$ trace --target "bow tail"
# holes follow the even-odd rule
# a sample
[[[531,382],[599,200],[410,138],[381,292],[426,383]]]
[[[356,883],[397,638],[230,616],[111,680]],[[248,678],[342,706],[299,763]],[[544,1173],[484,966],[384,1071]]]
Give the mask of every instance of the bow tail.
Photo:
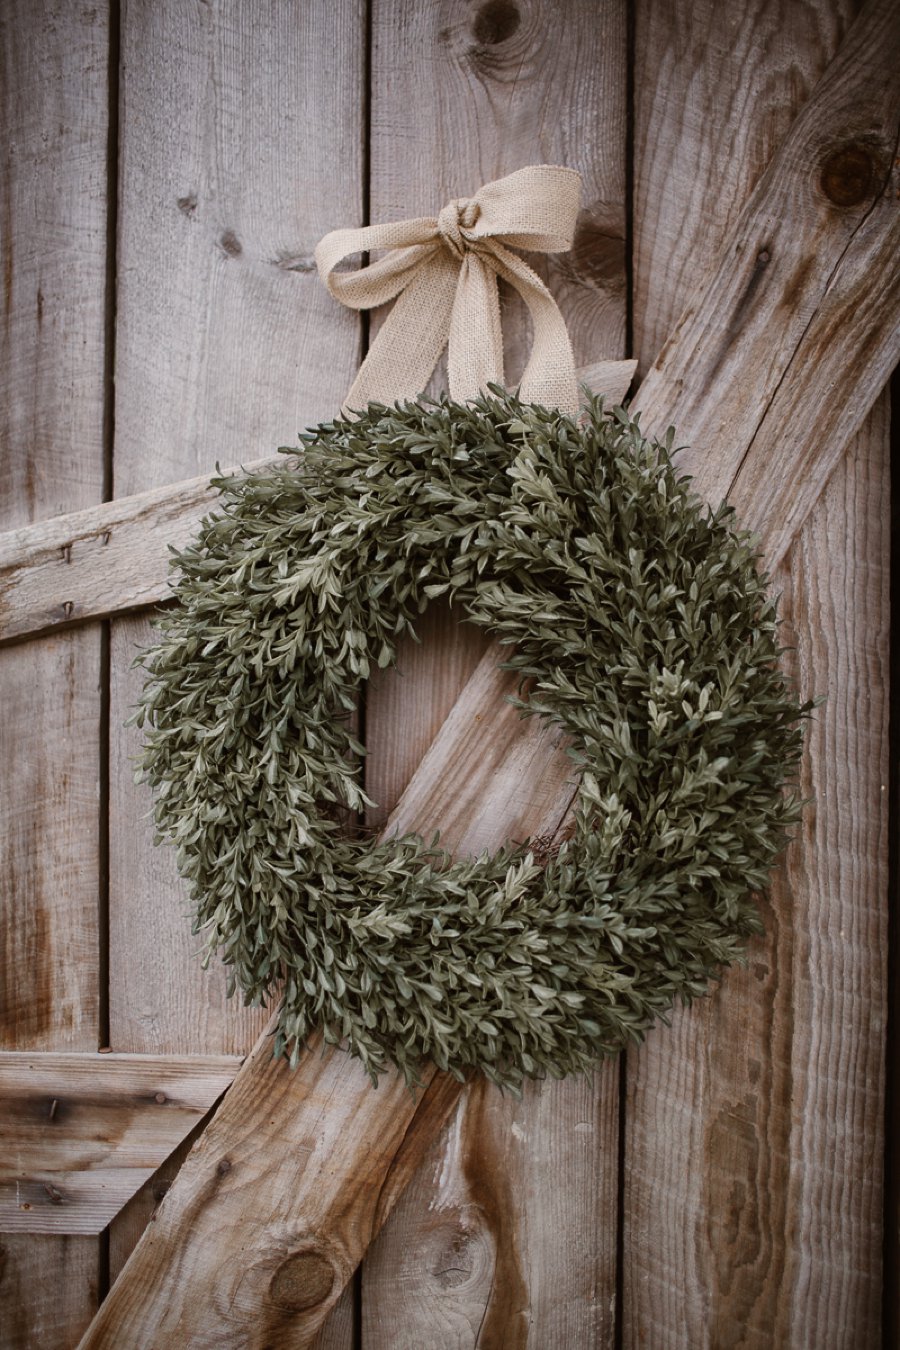
[[[492,239],[489,244],[492,265],[498,274],[510,283],[525,301],[532,319],[533,335],[531,352],[519,386],[519,394],[523,401],[554,408],[573,416],[578,413],[580,404],[572,347],[563,317],[547,287],[527,263]]]
[[[448,353],[448,386],[451,399],[463,403],[477,396],[490,383],[504,385],[504,359],[497,277],[496,270],[476,252],[470,251],[465,254],[460,270],[451,314]]]
[[[437,249],[420,263],[408,284],[401,292],[374,340],[341,409],[347,416],[360,411],[370,402],[387,403],[415,398],[424,390],[447,343],[459,266],[443,249]]]

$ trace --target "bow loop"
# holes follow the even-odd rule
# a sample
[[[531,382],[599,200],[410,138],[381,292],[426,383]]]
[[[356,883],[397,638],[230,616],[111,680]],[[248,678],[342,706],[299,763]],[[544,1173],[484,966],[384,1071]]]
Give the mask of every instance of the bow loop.
[[[580,177],[574,170],[539,164],[484,185],[473,197],[450,200],[436,217],[331,232],[320,241],[315,253],[320,275],[334,297],[354,309],[371,308],[397,296],[396,303],[378,333],[345,401],[344,412],[357,411],[371,401],[389,402],[421,394],[445,347],[449,347],[449,393],[459,403],[475,397],[489,382],[504,383],[497,279],[502,276],[523,296],[534,324],[533,348],[520,385],[522,398],[571,413],[577,412],[578,398],[573,354],[563,318],[551,294],[532,268],[512,248],[556,253],[571,247],[580,199]],[[373,249],[391,250],[369,267],[350,272],[336,272],[337,265],[349,254]]]

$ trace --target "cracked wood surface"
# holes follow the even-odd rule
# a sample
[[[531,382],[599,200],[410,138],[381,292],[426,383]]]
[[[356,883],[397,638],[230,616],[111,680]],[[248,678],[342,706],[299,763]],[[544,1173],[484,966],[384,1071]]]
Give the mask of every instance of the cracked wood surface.
[[[629,1188],[625,1191],[625,1321],[620,1325],[624,1346],[644,1344],[650,1328],[661,1344],[811,1344],[834,1346],[877,1336],[881,953],[884,944],[882,801],[879,777],[884,751],[879,691],[884,681],[884,446],[887,431],[883,406],[853,442],[776,579],[789,593],[800,645],[797,659],[811,689],[825,672],[831,682],[829,707],[837,710],[816,738],[815,758],[807,763],[816,792],[826,798],[813,833],[775,897],[769,924],[774,934],[746,981],[740,971],[729,977],[722,1022],[681,1020],[658,1034],[630,1069],[627,1109]],[[644,223],[635,233],[636,333],[641,357],[655,355],[706,265],[707,251],[723,237],[722,220],[733,230],[732,220],[852,19],[853,0],[819,0],[791,13],[776,3],[737,18],[699,0],[681,1],[664,12],[639,3],[637,13],[637,112],[635,179],[637,221]],[[121,592],[130,607],[147,578],[141,553],[133,546],[147,526],[137,500],[87,512],[95,536],[103,531],[103,512],[136,508],[133,526],[125,520],[120,561],[111,569],[113,540],[88,553],[73,547],[68,563],[61,550],[80,541],[51,533],[41,565],[65,583],[28,592],[38,625],[21,632],[49,631],[40,647],[22,646],[3,655],[21,675],[28,714],[6,724],[28,748],[23,763],[32,771],[45,763],[34,745],[47,733],[65,753],[66,798],[47,792],[49,807],[40,849],[32,836],[19,877],[51,880],[61,865],[65,869],[66,910],[54,909],[52,944],[45,932],[15,1004],[22,1040],[41,1006],[27,1000],[27,978],[60,945],[67,914],[86,922],[84,946],[74,945],[79,961],[59,966],[66,973],[45,1028],[48,1044],[96,1045],[95,948],[89,793],[79,797],[80,776],[92,778],[99,751],[89,691],[95,689],[101,672],[71,665],[73,643],[92,631],[52,633],[77,619],[75,602],[92,574],[106,583],[130,567]],[[830,455],[840,460],[845,434],[861,412],[845,367],[851,365],[839,343],[829,385],[815,370],[829,358],[821,344],[831,340],[836,324],[855,334],[858,360],[886,358],[884,343],[868,346],[867,307],[875,309],[876,331],[892,286],[863,265],[866,256],[877,257],[868,226],[888,242],[883,192],[868,218],[847,197],[873,183],[871,170],[886,142],[877,132],[867,136],[861,108],[872,120],[870,91],[860,90],[857,109],[847,104],[847,137],[823,148],[818,180],[820,194],[809,191],[804,208],[819,207],[826,187],[839,198],[830,205],[850,225],[845,253],[833,269],[833,285],[821,293],[810,334],[803,334],[790,362],[791,378],[782,380],[757,431],[745,466],[760,466],[754,480],[748,479],[746,508],[752,514],[756,499],[795,513],[792,531],[810,503],[791,501],[791,466],[785,459],[784,431],[793,408],[820,417],[833,439],[823,438],[806,483],[825,482]],[[99,460],[90,460],[101,401],[95,376],[101,347],[88,321],[88,342],[79,347],[93,302],[102,293],[102,229],[79,233],[78,269],[66,264],[63,230],[71,230],[68,216],[43,262],[36,309],[21,283],[15,351],[19,354],[6,370],[13,376],[28,364],[28,352],[37,352],[32,390],[40,392],[30,409],[17,398],[9,406],[25,410],[22,429],[14,425],[7,446],[14,467],[29,465],[30,482],[37,485],[35,516],[97,499],[81,494]],[[194,427],[216,426],[217,370],[228,375],[222,406],[233,425],[242,372],[229,365],[233,353],[215,346],[240,326],[244,287],[254,288],[276,260],[280,272],[308,271],[308,258],[300,244],[247,257],[245,215],[237,227],[203,214],[200,192],[180,186],[176,208],[185,228],[196,225],[204,248],[165,235],[155,242],[149,296],[184,248],[195,250],[180,279],[206,267],[203,248],[216,251],[200,308],[209,315],[224,301],[231,317],[209,344],[199,343],[205,367],[180,370],[176,359],[166,379],[183,391],[205,387],[210,401]],[[4,1324],[13,1345],[69,1346],[97,1300],[96,1244],[87,1238],[3,1238],[2,1290],[12,1314]],[[205,148],[188,156],[202,174],[219,173],[226,188],[234,173],[228,128],[239,131],[248,145],[255,140],[240,104],[218,104],[222,84],[246,74],[245,65],[260,58],[235,22],[232,6],[177,28],[185,43],[172,44],[180,62],[184,45],[193,82],[198,74],[212,94],[205,104],[210,116],[192,122],[196,98],[185,104],[189,143],[194,136]],[[98,119],[84,143],[77,163],[89,173],[102,163],[106,27],[86,12],[76,24],[59,26],[57,6],[32,7],[33,18],[18,26],[25,38],[14,67],[26,75],[34,53],[48,40],[64,71],[63,103],[75,86],[79,113],[68,129],[82,137],[87,118]],[[521,52],[509,89],[503,76],[504,43],[515,44],[515,24],[533,22],[532,6],[487,5],[436,34],[441,43],[463,42],[467,22],[478,30],[478,87],[487,91],[490,115],[511,119],[503,123],[504,137],[518,124],[528,124],[526,103],[523,114],[503,105],[530,67]],[[506,1259],[490,1268],[496,1259],[477,1236],[482,1219],[471,1209],[465,1188],[450,1187],[460,1215],[457,1250],[438,1243],[422,1257],[447,1273],[447,1286],[463,1275],[486,1293],[496,1279],[522,1292]],[[449,1175],[476,1181],[499,1216],[511,1177],[526,1186],[529,1179],[516,1171],[514,1152],[535,1118],[514,1111],[503,1114],[506,1148],[502,1164],[483,1169],[465,1134],[450,1130],[445,1148]],[[288,1312],[318,1281],[322,1286],[322,1263],[290,1261],[277,1278],[271,1269],[269,1294],[278,1297],[279,1344],[297,1344]],[[183,445],[184,403],[153,407],[157,376],[130,403],[137,415],[126,425],[137,465],[142,418]],[[772,324],[776,288],[768,288],[773,274],[783,283],[796,263],[795,240],[781,236],[779,256],[762,261],[763,281],[753,291],[747,308],[754,326]],[[112,1236],[111,1265],[115,1276],[162,1190],[128,1205]],[[391,1344],[391,1299],[380,1322],[377,1279],[383,1278],[370,1256],[363,1305],[365,1344]],[[171,335],[158,336],[161,313],[165,327],[165,305],[145,319],[135,309],[130,381],[141,378],[138,362],[155,347],[164,362]],[[39,407],[54,410],[53,389],[63,388],[73,355],[77,367],[71,386],[88,421],[72,415],[53,419],[53,437],[45,443],[33,437]],[[131,1009],[125,996],[119,1005],[140,1035],[168,1034],[185,1010]],[[150,898],[162,893],[172,899],[169,932],[186,923],[171,869],[150,869]],[[153,123],[153,95],[147,88],[148,153],[164,165],[171,95],[163,99],[165,116]],[[135,3],[125,11],[137,25],[122,43],[135,65],[152,34],[148,10]],[[185,503],[183,524],[177,506],[171,524],[189,537],[204,510],[200,494],[207,494],[208,474],[196,479],[196,501]],[[71,706],[50,703],[64,673],[78,681],[86,716],[72,719]],[[559,1137],[551,1142],[560,1166],[579,1168],[584,1187],[593,1186],[589,1145],[564,1162]],[[411,1130],[424,1146],[449,1104],[435,1097],[433,1121],[422,1110],[413,1117]],[[20,789],[10,804],[17,839],[33,814],[36,799]],[[491,1102],[471,1093],[473,1130],[494,1133]],[[59,164],[45,134],[40,172],[50,174],[45,200],[52,200]],[[642,179],[641,116],[661,171]],[[148,556],[156,571],[153,585],[165,587],[165,540],[158,534]],[[409,1172],[389,1170],[373,1227]],[[14,565],[23,546],[39,543],[31,527],[4,538]],[[350,1345],[352,1316],[327,1326],[330,1347]],[[185,296],[172,330],[184,331],[188,351],[194,291]],[[50,325],[79,294],[77,321],[64,333]],[[48,259],[62,260],[66,285],[47,289]],[[402,1285],[421,1276],[421,1262],[386,1272]],[[224,460],[255,454],[271,444],[271,436],[256,448],[245,437]],[[835,797],[831,787],[847,778],[855,795],[851,811]],[[771,1050],[753,1054],[753,1035],[764,1038],[769,1014],[774,1018]],[[35,659],[55,662],[66,656],[67,665],[35,681]],[[463,662],[447,672],[443,700],[468,672]],[[290,63],[291,40],[270,54],[273,70]],[[124,648],[144,630],[134,617],[121,627]],[[60,96],[60,84],[46,83],[43,108],[50,113]],[[802,1020],[797,1031],[787,1019],[792,983]],[[398,6],[395,28],[421,22],[412,10]],[[52,445],[67,445],[63,462],[46,472]],[[115,612],[115,604],[105,607],[97,580],[91,603],[98,613]],[[15,493],[10,526],[30,518]],[[26,249],[16,252],[16,277],[29,277]],[[830,154],[849,145],[863,150],[832,163],[825,172]],[[160,474],[189,473],[200,465],[179,461]],[[34,321],[46,316],[44,347],[34,341]],[[519,793],[517,831],[527,825],[528,809]],[[837,1157],[848,1175],[840,1187],[832,1185]],[[786,1123],[781,1104],[787,1091],[796,1105]],[[184,490],[183,484],[160,489],[163,503]],[[641,265],[640,247],[654,251],[655,267]],[[127,836],[120,853],[124,882],[130,856]],[[787,1231],[784,1250],[779,1225],[800,1224],[800,1235]],[[640,60],[646,60],[647,95],[642,103]],[[390,770],[400,788],[405,780],[399,758]],[[89,901],[81,912],[70,903],[83,890]],[[77,574],[82,580],[73,598],[65,582]],[[596,240],[606,231],[602,213],[594,219]],[[26,930],[34,911],[22,909],[17,920]],[[123,707],[132,695],[123,683],[116,696]],[[22,234],[28,212],[13,209]],[[734,325],[731,340],[739,345],[747,335]],[[868,298],[848,309],[848,292]],[[798,471],[810,445],[797,445]],[[715,1219],[730,1205],[731,1226]],[[134,210],[146,210],[148,198],[134,197]],[[658,134],[661,127],[676,123],[675,136]],[[58,426],[67,426],[72,445],[59,437]],[[641,302],[641,287],[650,287],[651,303]],[[56,505],[51,495],[57,484],[65,491]],[[434,725],[432,716],[421,716],[421,730]],[[139,161],[133,161],[135,185],[141,182]],[[80,1014],[70,999],[84,995]],[[24,456],[16,447],[26,443],[34,452]],[[71,599],[72,611],[53,613]],[[865,46],[857,47],[857,62],[864,61]],[[74,870],[68,864],[80,839]],[[872,7],[885,23],[885,6]],[[121,760],[122,783],[127,772],[125,753]],[[771,561],[778,539],[769,538]],[[615,1122],[599,1123],[608,1134]],[[342,165],[348,161],[348,147],[342,149]],[[418,793],[423,806],[429,792]]]
[[[760,533],[768,566],[778,565],[900,358],[900,104],[896,92],[896,69],[900,48],[900,7],[888,0],[869,0],[751,194],[720,255],[718,267],[706,287],[694,295],[643,382],[635,403],[646,429],[661,435],[677,404],[678,468],[694,476],[698,490],[715,505],[727,497],[744,526]],[[707,192],[721,192],[719,168]],[[755,421],[756,429],[748,441],[742,431]]]

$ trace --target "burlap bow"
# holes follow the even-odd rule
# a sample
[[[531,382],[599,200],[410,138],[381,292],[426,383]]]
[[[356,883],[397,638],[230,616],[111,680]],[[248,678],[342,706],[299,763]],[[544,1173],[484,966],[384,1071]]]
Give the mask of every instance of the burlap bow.
[[[575,413],[579,404],[573,354],[562,314],[542,280],[511,248],[560,253],[571,246],[580,200],[580,176],[576,171],[556,166],[529,166],[482,187],[472,198],[449,202],[439,216],[330,232],[320,241],[315,254],[320,275],[334,297],[352,309],[368,309],[399,297],[372,345],[345,402],[345,411],[359,411],[370,401],[387,402],[418,396],[425,387],[444,348],[448,346],[448,381],[451,398],[464,403],[491,382],[504,384],[504,365],[497,278],[503,277],[522,295],[533,320],[533,345],[519,388],[522,399]],[[347,273],[334,270],[346,255],[377,249],[392,250],[367,267]]]

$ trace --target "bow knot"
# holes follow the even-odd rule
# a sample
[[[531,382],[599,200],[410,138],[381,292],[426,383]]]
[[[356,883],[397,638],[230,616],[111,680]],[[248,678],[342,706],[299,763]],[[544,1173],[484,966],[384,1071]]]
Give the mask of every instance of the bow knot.
[[[437,218],[437,228],[445,244],[460,261],[466,249],[476,242],[469,234],[480,217],[480,207],[475,199],[454,199],[442,208]]]
[[[330,232],[320,241],[315,254],[320,276],[334,297],[354,309],[369,309],[396,298],[396,303],[380,329],[345,401],[344,412],[356,412],[370,402],[391,402],[420,395],[446,346],[448,350],[448,383],[451,398],[462,403],[476,396],[488,383],[505,383],[498,283],[502,277],[524,298],[534,326],[532,349],[518,389],[523,400],[576,413],[578,396],[573,354],[563,318],[547,287],[515,249],[560,253],[571,246],[579,206],[580,177],[574,170],[539,164],[484,185],[472,198],[453,199],[434,217]],[[389,250],[367,267],[349,273],[335,270],[346,255],[370,250]]]

